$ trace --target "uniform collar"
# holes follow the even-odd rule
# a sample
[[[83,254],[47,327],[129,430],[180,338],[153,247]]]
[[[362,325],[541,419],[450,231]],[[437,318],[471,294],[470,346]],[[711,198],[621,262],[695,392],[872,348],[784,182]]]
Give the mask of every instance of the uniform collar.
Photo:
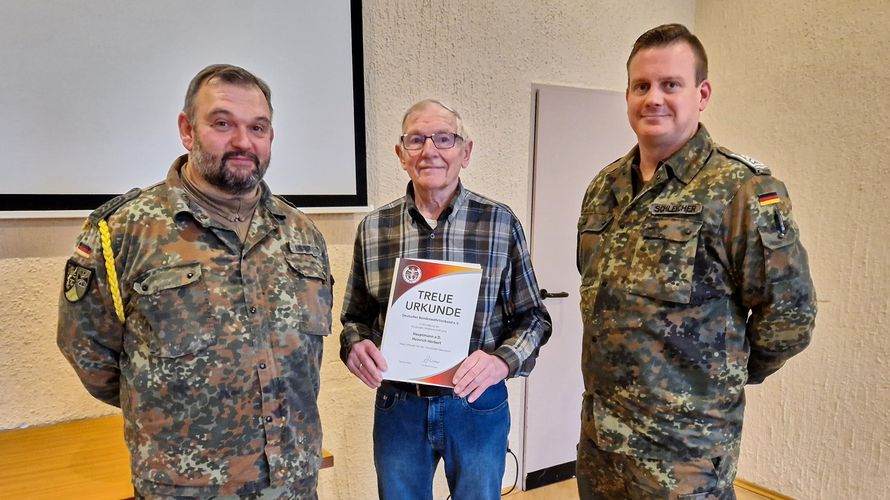
[[[696,133],[683,147],[668,158],[661,162],[668,170],[671,175],[687,185],[704,166],[710,156],[713,149],[714,145],[708,132],[703,124],[699,124],[699,127]]]
[[[181,170],[188,160],[188,153],[175,159],[168,171],[166,182],[170,189],[169,202],[173,209],[173,214],[187,213],[206,226],[210,224],[211,219],[208,213],[196,203],[192,203],[183,185],[181,177]],[[258,206],[262,205],[278,218],[286,218],[286,211],[275,200],[270,194],[268,187],[263,180],[260,184],[261,198]]]
[[[696,134],[680,149],[659,164],[659,169],[663,168],[669,178],[675,178],[684,184],[688,184],[704,166],[715,147],[707,130],[703,124],[699,124]],[[635,145],[624,157],[613,163],[605,173],[609,180],[609,184],[619,205],[626,206],[631,202],[634,196],[633,190],[632,165],[639,156],[639,146]],[[659,175],[657,170],[655,175]]]

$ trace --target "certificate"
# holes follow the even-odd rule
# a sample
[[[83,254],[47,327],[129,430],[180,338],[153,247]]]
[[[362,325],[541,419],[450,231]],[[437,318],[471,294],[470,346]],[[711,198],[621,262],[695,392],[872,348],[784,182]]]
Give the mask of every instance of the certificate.
[[[389,307],[385,322],[381,350],[389,368],[382,375],[388,380],[452,387],[452,378],[460,364],[467,356],[478,299],[482,273],[481,265],[476,264],[418,259],[399,258],[396,263],[390,292]]]

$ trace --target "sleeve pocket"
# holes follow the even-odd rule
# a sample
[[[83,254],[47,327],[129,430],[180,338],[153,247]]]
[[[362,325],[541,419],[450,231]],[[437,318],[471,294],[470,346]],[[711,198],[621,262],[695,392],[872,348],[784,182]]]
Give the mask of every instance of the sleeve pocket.
[[[799,242],[799,232],[797,224],[787,213],[783,220],[785,232],[780,232],[776,224],[771,221],[765,224],[760,223],[757,228],[763,247],[763,256],[766,276],[769,282],[774,283],[797,278],[806,274],[806,257],[803,249]]]
[[[794,220],[786,217],[784,221],[786,232],[779,232],[778,228],[774,226],[759,224],[758,229],[763,245],[768,249],[775,250],[792,244],[798,242],[798,228]]]

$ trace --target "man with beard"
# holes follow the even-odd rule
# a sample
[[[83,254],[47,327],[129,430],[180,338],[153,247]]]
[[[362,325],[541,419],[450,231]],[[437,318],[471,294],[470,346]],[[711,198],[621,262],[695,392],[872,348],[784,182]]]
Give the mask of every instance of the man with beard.
[[[135,189],[106,203],[90,215],[67,264],[60,303],[58,345],[89,392],[100,401],[122,408],[136,497],[314,498],[321,451],[321,431],[317,403],[323,337],[330,333],[332,285],[324,240],[309,218],[273,194],[261,180],[269,164],[273,136],[270,91],[264,82],[240,67],[214,64],[199,72],[191,82],[178,123],[182,143],[189,153],[175,160],[164,181],[144,190]]]

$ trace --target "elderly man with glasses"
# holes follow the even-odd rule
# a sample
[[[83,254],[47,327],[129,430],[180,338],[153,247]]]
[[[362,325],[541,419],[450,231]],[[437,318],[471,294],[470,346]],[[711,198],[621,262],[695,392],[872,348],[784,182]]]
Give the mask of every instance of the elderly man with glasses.
[[[410,180],[406,195],[368,214],[358,228],[351,271],[342,310],[341,359],[366,386],[377,389],[374,429],[374,454],[380,498],[432,499],[432,479],[439,459],[443,459],[448,483],[453,498],[499,499],[506,454],[510,419],[505,378],[529,375],[540,349],[551,333],[550,318],[541,300],[522,227],[510,208],[467,190],[459,180],[460,171],[469,165],[473,144],[466,134],[459,114],[436,100],[424,100],[407,109],[402,122],[403,134],[394,149]],[[454,388],[385,381],[381,374],[388,366],[380,351],[393,271],[398,257],[443,260],[480,264],[483,272],[468,354],[453,377]]]

